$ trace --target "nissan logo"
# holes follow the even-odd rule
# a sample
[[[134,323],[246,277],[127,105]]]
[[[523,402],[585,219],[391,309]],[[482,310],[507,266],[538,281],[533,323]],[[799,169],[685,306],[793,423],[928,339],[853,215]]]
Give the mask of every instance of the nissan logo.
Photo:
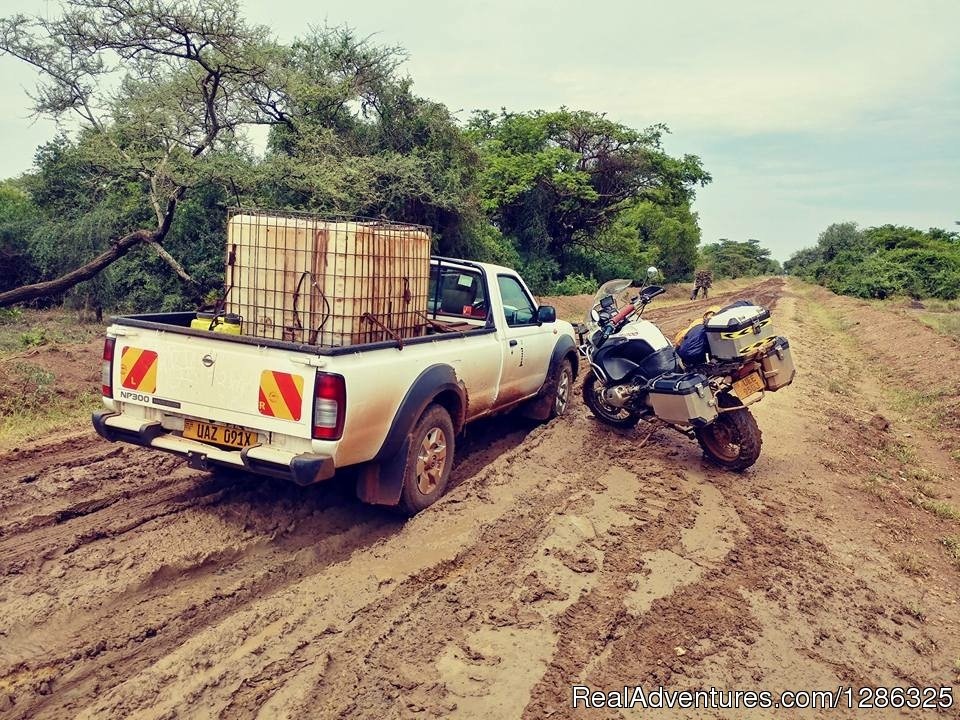
[[[210,354],[205,354],[202,359],[202,364],[206,367],[210,367],[214,364],[215,360]]]

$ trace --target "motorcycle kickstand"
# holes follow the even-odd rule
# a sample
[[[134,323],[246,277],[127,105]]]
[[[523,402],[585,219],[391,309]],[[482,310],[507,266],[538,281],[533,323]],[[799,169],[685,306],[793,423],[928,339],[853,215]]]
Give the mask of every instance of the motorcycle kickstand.
[[[650,422],[651,428],[643,439],[636,447],[637,450],[643,448],[652,436],[662,425],[654,422]]]

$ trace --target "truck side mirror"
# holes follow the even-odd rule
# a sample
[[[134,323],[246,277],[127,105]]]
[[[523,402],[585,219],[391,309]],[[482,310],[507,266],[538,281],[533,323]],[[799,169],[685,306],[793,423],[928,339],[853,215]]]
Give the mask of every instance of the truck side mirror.
[[[542,305],[538,307],[537,318],[537,324],[552,323],[556,321],[556,311],[555,307],[547,305]]]

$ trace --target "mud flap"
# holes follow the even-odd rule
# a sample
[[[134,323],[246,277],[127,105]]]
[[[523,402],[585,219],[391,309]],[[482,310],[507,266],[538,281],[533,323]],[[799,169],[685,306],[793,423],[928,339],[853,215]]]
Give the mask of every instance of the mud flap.
[[[524,404],[520,412],[524,417],[539,421],[544,421],[550,418],[550,415],[553,404],[553,398],[556,386],[556,375],[555,370],[551,367],[550,374],[537,397]]]
[[[370,504],[396,506],[399,502],[402,491],[406,459],[409,451],[409,434],[402,444],[398,452],[391,458],[382,462],[371,462],[366,464],[360,469],[356,482],[356,495],[362,502]]]
[[[564,359],[569,359],[573,376],[575,379],[578,372],[578,357],[575,352],[570,353],[574,346],[572,340],[564,335],[557,343],[553,352],[544,383],[538,395],[524,405],[521,410],[523,416],[534,420],[543,421],[549,419],[552,411],[557,380],[557,368]]]

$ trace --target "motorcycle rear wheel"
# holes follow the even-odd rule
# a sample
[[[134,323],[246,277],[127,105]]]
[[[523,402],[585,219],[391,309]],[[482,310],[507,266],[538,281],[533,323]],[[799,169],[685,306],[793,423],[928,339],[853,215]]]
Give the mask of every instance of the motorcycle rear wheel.
[[[614,427],[625,428],[634,427],[640,419],[640,415],[625,408],[618,408],[608,405],[602,398],[603,386],[591,370],[584,379],[583,390],[583,396],[585,403],[598,420]]]
[[[697,439],[706,457],[715,464],[726,469],[739,472],[744,471],[755,463],[760,455],[762,443],[762,434],[756,420],[747,408],[743,407],[723,413],[711,424],[695,431]]]

